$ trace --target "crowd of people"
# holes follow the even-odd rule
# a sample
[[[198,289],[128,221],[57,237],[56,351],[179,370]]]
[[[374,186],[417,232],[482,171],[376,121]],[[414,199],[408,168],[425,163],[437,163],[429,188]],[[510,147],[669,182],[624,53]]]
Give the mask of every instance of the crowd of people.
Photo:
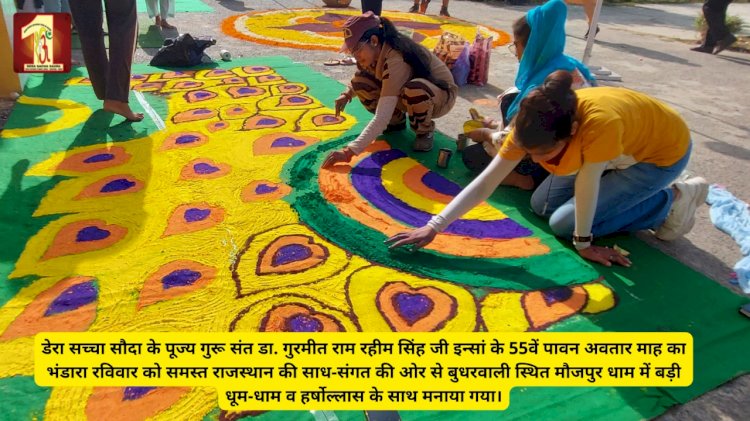
[[[629,259],[617,250],[594,245],[594,238],[616,233],[651,230],[662,240],[671,241],[692,230],[696,208],[705,201],[708,190],[707,181],[699,177],[685,179],[681,177],[691,155],[692,143],[686,123],[677,112],[655,98],[624,88],[600,87],[584,63],[564,54],[567,7],[563,0],[551,0],[531,10],[513,24],[513,42],[509,47],[520,63],[514,86],[500,97],[501,111],[498,119],[485,119],[485,126],[467,134],[475,143],[464,151],[465,166],[477,173],[476,179],[423,227],[397,234],[386,241],[392,248],[410,245],[415,249],[426,246],[445,228],[488,197],[502,184],[533,191],[530,206],[540,217],[548,219],[551,232],[570,241],[583,258],[609,266],[613,264],[630,265]],[[349,54],[357,68],[346,90],[334,101],[337,115],[355,98],[374,115],[359,136],[342,149],[329,153],[322,166],[327,167],[348,162],[382,134],[405,130],[408,124],[415,133],[412,149],[420,153],[433,149],[435,120],[451,112],[459,90],[448,67],[432,53],[397,29],[389,19],[381,16],[382,0],[362,0],[362,14],[349,18],[343,26],[344,43],[341,49]],[[136,0],[17,0],[18,10],[70,12],[78,32],[88,73],[96,96],[103,101],[103,109],[123,116],[129,121],[140,121],[144,117],[129,107],[130,71],[137,32]],[[709,30],[695,51],[717,54],[736,41],[724,23],[729,0],[706,0],[703,8]],[[174,28],[166,19],[174,15],[174,0],[147,0],[148,14],[160,28]],[[415,0],[410,12],[425,13],[431,0]],[[589,33],[596,0],[582,0],[589,22]],[[109,30],[109,56],[105,48],[103,23],[105,16]],[[439,15],[448,16],[449,0],[443,0]]]

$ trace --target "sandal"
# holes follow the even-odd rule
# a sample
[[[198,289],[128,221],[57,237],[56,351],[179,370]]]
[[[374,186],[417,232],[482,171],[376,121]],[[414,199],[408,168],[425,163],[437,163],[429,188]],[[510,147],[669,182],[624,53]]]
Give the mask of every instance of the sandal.
[[[352,57],[346,57],[348,58],[340,59],[330,59],[322,63],[326,66],[332,66],[343,65],[347,66],[356,64],[356,60]]]

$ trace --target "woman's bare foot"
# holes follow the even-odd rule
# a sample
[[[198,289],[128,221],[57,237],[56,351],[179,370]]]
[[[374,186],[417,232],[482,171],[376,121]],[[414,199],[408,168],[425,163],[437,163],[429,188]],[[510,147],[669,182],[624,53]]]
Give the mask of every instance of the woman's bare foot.
[[[161,20],[160,16],[156,16],[155,19],[155,25],[157,26],[161,26]]]
[[[533,190],[534,186],[534,182],[533,178],[529,175],[523,175],[513,171],[501,182],[501,185],[509,186],[513,186],[523,190]]]
[[[120,115],[124,117],[130,121],[137,122],[143,120],[144,117],[142,113],[134,113],[130,108],[128,103],[114,100],[104,100],[103,110],[105,111],[114,113]]]
[[[176,27],[168,23],[166,19],[162,19],[164,20],[161,20],[161,25],[160,23],[161,28],[166,29],[176,29]]]

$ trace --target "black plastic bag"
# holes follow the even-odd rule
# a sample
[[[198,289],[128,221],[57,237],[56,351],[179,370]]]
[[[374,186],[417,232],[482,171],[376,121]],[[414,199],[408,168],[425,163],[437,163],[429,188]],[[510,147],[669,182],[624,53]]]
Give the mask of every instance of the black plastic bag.
[[[175,38],[166,39],[163,45],[149,63],[153,66],[172,67],[188,67],[201,64],[204,50],[211,46],[216,44],[216,40],[210,37],[202,37],[194,38],[189,34],[185,33]]]

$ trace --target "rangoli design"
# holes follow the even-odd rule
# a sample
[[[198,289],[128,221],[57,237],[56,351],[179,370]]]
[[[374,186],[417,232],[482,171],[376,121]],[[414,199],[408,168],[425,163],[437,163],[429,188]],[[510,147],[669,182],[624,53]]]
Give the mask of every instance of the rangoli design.
[[[461,187],[423,165],[385,138],[376,142],[350,165],[322,171],[319,165],[328,150],[340,146],[351,129],[362,128],[362,109],[338,117],[312,93],[337,89],[331,81],[306,71],[284,76],[288,62],[277,66],[255,65],[195,71],[148,73],[133,76],[133,88],[167,101],[166,129],[117,143],[100,143],[59,152],[29,168],[25,176],[62,176],[40,203],[33,217],[57,216],[29,239],[7,283],[26,276],[37,278],[0,308],[0,379],[33,375],[33,334],[45,331],[170,331],[193,332],[230,331],[306,332],[355,331],[531,331],[545,329],[579,314],[601,313],[616,306],[613,291],[591,271],[584,270],[560,284],[535,289],[533,270],[528,283],[508,280],[507,274],[518,274],[530,260],[550,258],[550,245],[518,215],[484,203],[455,223],[427,251],[414,258],[388,252],[381,239],[398,230],[421,225],[457,194]],[[216,409],[216,392],[209,388],[122,388],[53,388],[44,407],[44,419],[184,419]],[[68,131],[92,115],[87,107],[66,100],[54,103],[32,100],[62,109],[70,117],[54,128]],[[5,143],[35,132],[29,128],[4,132]],[[477,276],[472,269],[485,265],[504,265],[505,269]],[[90,89],[87,78],[69,79],[67,89]],[[578,264],[574,257],[560,255],[561,266]],[[441,262],[455,262],[441,273]]]
[[[360,14],[357,10],[341,10],[333,11],[320,9],[289,9],[253,12],[227,18],[222,25],[223,32],[233,37],[263,44],[293,48],[338,51],[342,44],[342,26],[348,17]],[[478,31],[484,37],[493,37],[493,46],[509,44],[511,38],[507,33],[493,28],[464,21],[459,19],[392,11],[384,11],[383,16],[391,20],[399,29],[412,35],[412,39],[431,50],[436,46],[441,35],[446,31],[461,35],[469,42],[473,41]]]

